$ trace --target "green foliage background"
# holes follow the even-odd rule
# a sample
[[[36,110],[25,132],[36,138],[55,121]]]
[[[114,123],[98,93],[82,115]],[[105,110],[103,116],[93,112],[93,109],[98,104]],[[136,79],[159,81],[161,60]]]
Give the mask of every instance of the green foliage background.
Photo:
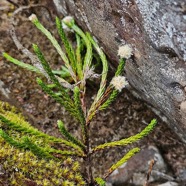
[[[27,148],[18,147],[23,143],[25,137],[25,133],[22,126],[21,130],[15,130],[16,126],[8,126],[2,122],[0,122],[0,133],[2,137],[0,137],[0,158],[1,172],[5,173],[1,175],[1,181],[4,180],[3,183],[14,186],[26,186],[30,182],[36,183],[43,186],[58,186],[65,185],[63,186],[86,185],[81,175],[80,171],[80,167],[78,162],[69,157],[58,159],[49,156],[44,158],[35,154]],[[28,126],[31,131],[32,127],[27,123],[22,115],[18,112],[16,108],[11,106],[7,103],[0,101],[0,116],[3,116],[9,119],[9,121],[23,124]],[[51,141],[43,136],[43,138],[27,133],[29,140],[33,141],[41,146],[44,146],[49,148],[52,143],[48,143]],[[13,141],[17,141],[17,145],[12,143]],[[12,135],[14,139],[10,140]],[[37,129],[34,130],[36,133]]]

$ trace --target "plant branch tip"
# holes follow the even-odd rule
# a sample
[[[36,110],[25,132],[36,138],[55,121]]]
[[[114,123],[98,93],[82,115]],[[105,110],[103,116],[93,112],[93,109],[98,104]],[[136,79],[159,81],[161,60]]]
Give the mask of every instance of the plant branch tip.
[[[62,22],[64,23],[63,26],[64,28],[66,24],[68,27],[72,27],[74,24],[74,18],[71,16],[67,16],[63,18]],[[64,26],[64,24],[65,24],[65,25]]]
[[[31,14],[31,16],[29,16],[29,20],[33,22],[33,21],[37,20],[37,16],[35,14]]]

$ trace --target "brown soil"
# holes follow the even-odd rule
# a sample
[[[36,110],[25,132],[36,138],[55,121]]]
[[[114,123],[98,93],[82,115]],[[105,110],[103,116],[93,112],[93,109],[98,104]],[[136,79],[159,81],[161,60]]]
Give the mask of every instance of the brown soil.
[[[184,145],[172,131],[168,128],[166,124],[147,107],[147,105],[140,100],[134,97],[128,90],[124,90],[119,96],[116,102],[107,110],[98,114],[91,125],[91,141],[92,145],[100,144],[106,142],[121,139],[141,131],[152,118],[158,118],[158,124],[152,133],[147,137],[138,143],[141,148],[145,148],[149,145],[154,145],[159,149],[169,168],[169,173],[177,178],[182,170],[186,169],[186,149]],[[62,119],[68,126],[70,131],[78,137],[78,126],[73,118],[70,117],[59,104],[58,104],[42,92],[35,80],[37,76],[36,74],[20,68],[8,62],[2,57],[0,57],[0,79],[11,92],[11,99],[6,98],[0,93],[0,99],[7,101],[21,109],[31,123],[36,127],[47,133],[57,136],[59,136],[56,123],[57,119]],[[56,52],[50,43],[26,18],[34,11],[44,25],[55,33],[54,16],[50,17],[46,9],[38,6],[38,8],[30,9],[18,15],[16,18],[17,23],[16,30],[17,35],[26,48],[31,50],[31,43],[38,43],[46,57],[52,64],[53,68],[57,68],[60,66],[61,62]],[[7,52],[18,59],[29,63],[29,60],[19,51],[18,51],[9,35],[9,19],[16,6],[12,6],[7,1],[3,0],[0,3],[0,52],[6,51]],[[118,148],[107,152],[109,151],[104,151],[97,156],[94,161],[95,173],[102,174],[114,161],[119,159],[126,152],[128,148]],[[97,92],[90,83],[88,100],[92,102],[92,93]],[[28,1],[18,1],[20,5]],[[31,1],[37,4],[37,1]],[[45,3],[44,0],[39,2]],[[52,16],[56,14],[52,12]]]

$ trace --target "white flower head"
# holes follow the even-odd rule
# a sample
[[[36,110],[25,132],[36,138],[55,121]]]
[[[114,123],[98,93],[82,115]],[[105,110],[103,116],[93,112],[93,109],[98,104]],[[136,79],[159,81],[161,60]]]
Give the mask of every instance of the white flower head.
[[[34,14],[32,14],[29,16],[29,20],[32,21],[36,20],[37,18],[38,17]]]
[[[118,52],[118,56],[120,56],[122,58],[129,59],[131,57],[132,53],[133,50],[132,50],[131,46],[126,44],[127,45],[123,45],[119,47]]]
[[[127,82],[125,77],[123,76],[117,76],[113,77],[113,78],[110,83],[112,85],[113,85],[114,88],[120,92],[121,92],[122,89],[128,85],[128,82]]]

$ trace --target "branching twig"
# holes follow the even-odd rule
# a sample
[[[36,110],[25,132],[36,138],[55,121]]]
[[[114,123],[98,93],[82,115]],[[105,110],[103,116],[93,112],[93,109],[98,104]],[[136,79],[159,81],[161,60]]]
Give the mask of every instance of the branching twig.
[[[19,5],[11,0],[5,0],[8,2],[13,5],[17,7],[19,7]]]
[[[22,11],[26,9],[30,9],[29,8],[42,6],[44,5],[30,5],[26,6],[22,6],[17,9],[14,11],[10,20],[10,24],[11,26],[10,30],[10,34],[15,44],[19,51],[20,49],[24,55],[25,54],[30,59],[33,66],[39,69],[42,74],[49,80],[48,75],[44,69],[43,68],[39,60],[36,55],[33,54],[26,48],[21,44],[16,35],[14,24],[14,19],[17,14]],[[63,79],[56,76],[62,85],[67,88],[71,89],[74,87],[70,85],[70,84],[65,81],[64,83],[63,80]]]
[[[52,16],[51,12],[48,7],[45,6],[41,4],[32,4],[25,6],[20,6],[12,1],[11,0],[7,0],[7,1],[17,7],[18,7],[13,13],[12,17],[13,15],[13,17],[20,12],[23,12],[21,11],[26,10],[37,7],[41,7],[46,9],[50,17],[52,18]]]

